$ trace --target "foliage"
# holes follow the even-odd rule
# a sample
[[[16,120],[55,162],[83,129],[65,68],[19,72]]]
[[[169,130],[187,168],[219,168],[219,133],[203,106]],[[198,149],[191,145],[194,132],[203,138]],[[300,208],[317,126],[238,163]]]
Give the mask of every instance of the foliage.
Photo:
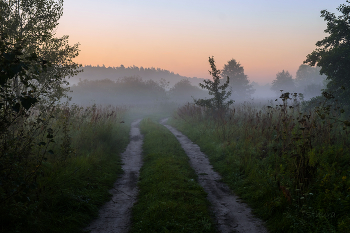
[[[166,93],[164,84],[164,80],[160,80],[159,82],[155,82],[154,80],[148,80],[144,81],[139,77],[134,77],[125,77],[121,79],[120,78],[117,82],[119,89],[118,91],[129,95],[129,98],[137,94],[142,98],[154,98],[154,100],[164,100],[166,97]]]
[[[1,221],[0,232],[51,232],[60,221],[67,219],[67,214],[73,219],[65,225],[66,229],[75,228],[64,232],[74,232],[94,211],[88,210],[84,218],[79,211],[72,213],[72,209],[76,208],[73,203],[80,205],[72,199],[65,199],[65,195],[69,196],[69,191],[77,195],[77,189],[83,189],[71,181],[79,163],[77,158],[72,158],[74,145],[69,126],[69,110],[61,111],[61,106],[56,105],[67,89],[61,85],[67,82],[63,78],[77,73],[78,65],[71,60],[78,54],[78,45],[68,46],[67,36],[60,38],[54,38],[54,30],[62,13],[62,1],[44,0],[0,1],[0,86],[1,90],[0,95],[0,215]],[[103,187],[101,196],[107,196]],[[96,209],[96,202],[91,207]],[[62,208],[68,212],[61,213]],[[60,121],[61,116],[64,120]]]
[[[202,110],[197,106],[186,105],[179,109],[172,123],[200,146],[203,151],[207,154],[213,166],[222,176],[224,181],[242,198],[254,207],[257,214],[265,220],[271,232],[348,232],[348,227],[350,207],[349,203],[350,181],[349,183],[350,167],[348,163],[350,152],[350,121],[346,119],[344,109],[339,105],[329,105],[327,101],[320,102],[313,108],[303,112],[299,104],[298,96],[283,92],[276,104],[271,102],[268,106],[261,106],[250,103],[232,106],[235,107],[225,119],[215,118],[209,118],[201,114]],[[325,97],[332,98],[329,94],[324,93]]]
[[[0,59],[1,72],[0,75],[1,84],[0,89],[0,178],[1,185],[0,192],[0,203],[10,203],[18,199],[26,198],[26,194],[36,187],[36,176],[39,168],[49,152],[48,146],[52,141],[52,133],[51,129],[47,127],[47,123],[50,118],[51,112],[49,108],[41,110],[39,114],[31,107],[40,100],[39,93],[35,86],[30,82],[37,77],[28,72],[28,69],[36,69],[38,73],[47,68],[45,61],[39,59],[34,52],[29,56],[23,56],[22,52],[23,48],[18,44],[13,44],[7,41],[5,36],[1,34],[0,47],[1,54]],[[15,87],[17,85],[23,85],[28,91],[18,93]],[[36,149],[41,147],[41,150]]]
[[[132,228],[130,232],[215,232],[215,225],[209,214],[208,208],[209,204],[204,190],[196,181],[197,177],[194,171],[189,164],[189,160],[175,136],[170,133],[165,127],[155,123],[148,119],[141,122],[141,131],[144,136],[144,163],[140,173],[140,181],[138,185],[140,189],[137,202],[134,206],[132,212]]]
[[[298,88],[305,87],[309,85],[315,84],[318,85],[323,85],[325,81],[326,77],[325,75],[320,75],[320,68],[318,67],[314,67],[307,65],[302,64],[299,67],[296,74],[295,83]]]
[[[305,86],[303,92],[304,99],[307,100],[317,96],[320,96],[322,94],[322,90],[324,90],[324,85],[316,84],[312,84]]]
[[[325,89],[326,85],[326,76],[324,75],[320,75],[320,68],[318,67],[314,67],[307,65],[302,64],[304,65],[300,65],[297,71],[295,80],[296,87],[300,90],[298,91],[303,93],[305,99],[311,99],[311,98],[316,96],[320,96],[322,92],[322,89]]]
[[[68,82],[63,78],[77,75],[79,66],[71,60],[78,55],[78,44],[71,46],[68,45],[68,36],[64,36],[60,38],[54,38],[54,31],[63,12],[63,0],[17,0],[15,1],[2,1],[0,8],[0,33],[5,36],[6,43],[14,44],[21,48],[21,55],[17,54],[18,58],[28,57],[34,54],[42,60],[46,61],[50,66],[43,72],[38,73],[35,67],[29,66],[26,72],[35,77],[31,82],[31,85],[34,85],[40,94],[42,101],[55,102],[63,96],[69,88],[62,86]],[[18,80],[20,77],[15,76],[13,87],[17,95],[21,92],[27,91],[27,87],[22,85]]]
[[[169,91],[169,97],[171,101],[183,103],[188,102],[192,102],[194,98],[202,98],[206,97],[204,91],[197,87],[192,85],[189,79],[182,79],[173,86]]]
[[[294,81],[292,77],[288,71],[284,71],[284,69],[282,72],[278,72],[276,75],[276,79],[272,82],[271,90],[275,91],[277,94],[281,93],[281,91],[287,92],[291,92],[290,93],[295,91],[295,86]]]
[[[175,84],[183,79],[189,79],[193,85],[197,85],[204,79],[194,77],[190,78],[190,77],[183,76],[168,70],[158,68],[150,67],[139,67],[134,65],[132,66],[126,67],[122,65],[115,67],[95,66],[87,65],[82,67],[84,72],[80,73],[76,76],[72,78],[70,82],[75,84],[78,83],[79,79],[86,79],[90,81],[92,80],[107,79],[114,80],[115,78],[126,77],[142,77],[143,80],[149,80],[151,79],[158,82],[164,79],[169,82],[170,86],[174,86]]]
[[[232,94],[232,98],[236,100],[241,99],[249,99],[254,92],[255,91],[252,86],[249,82],[247,75],[244,74],[244,69],[238,61],[237,63],[235,59],[231,59],[226,65],[225,63],[223,70],[221,71],[221,75],[224,81],[225,80],[226,80],[228,76],[230,79],[230,85]]]
[[[23,47],[19,44],[13,44],[7,41],[6,35],[0,34],[0,64],[1,68],[0,75],[0,95],[1,101],[0,106],[2,117],[1,129],[4,130],[11,121],[13,117],[13,112],[23,114],[35,103],[39,100],[36,96],[39,95],[35,87],[31,82],[38,76],[33,76],[26,71],[31,68],[35,68],[39,74],[39,71],[47,69],[46,61],[42,60],[40,61],[35,53],[23,57],[23,52],[22,54]],[[15,85],[21,85],[30,90],[27,92],[17,92]],[[21,78],[15,83],[17,77]]]
[[[28,127],[20,129],[24,136],[5,151],[1,151],[1,155],[0,218],[2,223],[0,227],[0,232],[81,232],[82,227],[97,215],[99,206],[103,204],[110,197],[109,191],[121,171],[120,157],[115,155],[122,152],[129,140],[128,135],[129,125],[119,123],[123,118],[126,110],[122,108],[109,107],[103,108],[94,106],[87,108],[83,108],[76,106],[59,106],[51,114],[55,117],[46,123],[51,135],[46,131],[34,135],[28,143],[29,137],[33,132],[32,128]],[[4,160],[5,153],[19,159],[15,161]],[[45,154],[45,159],[41,161],[37,154]],[[50,138],[46,136],[54,137],[55,142],[47,143]],[[15,196],[8,191],[16,190]],[[29,155],[25,159],[24,155]],[[12,173],[8,172],[12,169]]]
[[[350,70],[349,66],[350,62],[350,8],[349,1],[347,0],[347,4],[341,4],[337,9],[342,15],[337,16],[333,13],[331,13],[326,10],[321,10],[321,15],[327,23],[327,28],[323,31],[330,35],[316,43],[317,49],[308,55],[306,60],[303,62],[312,66],[316,65],[321,68],[320,73],[326,75],[329,82],[327,85],[327,91],[332,93],[343,103],[349,104],[350,82]]]
[[[128,105],[140,104],[149,104],[159,102],[163,102],[167,100],[167,94],[165,88],[166,83],[162,82],[162,80],[158,82],[151,80],[143,80],[139,77],[132,76],[134,77],[124,77],[115,82],[109,79],[89,81],[88,80],[84,80],[73,86],[71,89],[74,92],[70,94],[73,102],[85,105],[96,104]]]
[[[209,95],[212,95],[213,97],[209,99],[200,99],[194,100],[195,104],[204,107],[206,107],[216,112],[225,112],[233,102],[232,100],[225,102],[226,98],[227,100],[231,94],[231,91],[225,91],[228,87],[229,83],[229,78],[228,76],[226,82],[222,85],[220,85],[220,75],[221,71],[216,68],[215,62],[213,57],[209,58],[209,62],[211,67],[211,71],[209,71],[210,75],[212,75],[213,79],[213,81],[208,79],[209,80],[204,80],[204,84],[201,83],[199,84],[202,89],[206,89],[209,91]]]

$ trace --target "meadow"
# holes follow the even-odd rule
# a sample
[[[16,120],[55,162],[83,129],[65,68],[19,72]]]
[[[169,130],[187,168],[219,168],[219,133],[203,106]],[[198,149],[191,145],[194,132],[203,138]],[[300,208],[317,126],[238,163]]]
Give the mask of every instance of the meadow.
[[[196,181],[196,176],[189,166],[188,159],[174,136],[163,127],[153,122],[173,114],[169,122],[201,147],[202,151],[207,154],[215,170],[219,172],[230,188],[252,207],[256,215],[264,219],[270,232],[349,232],[350,219],[349,215],[350,167],[348,162],[350,158],[350,131],[347,110],[328,101],[312,103],[312,108],[299,100],[297,95],[282,94],[280,99],[265,104],[250,102],[235,104],[226,113],[213,111],[190,103],[176,109],[177,104],[165,102],[150,106],[137,106],[129,107],[60,105],[49,110],[45,116],[33,112],[30,118],[14,121],[7,138],[2,137],[1,174],[2,178],[0,215],[6,224],[1,225],[1,232],[80,232],[97,215],[99,207],[111,197],[108,191],[121,173],[120,155],[129,141],[130,121],[140,118],[151,118],[141,122],[141,132],[145,135],[144,150],[144,166],[141,170],[139,199],[133,210],[132,232],[172,229],[203,227],[203,232],[213,232],[214,226],[203,191]]]
[[[350,192],[350,167],[348,162],[350,158],[350,124],[346,117],[348,113],[334,101],[330,104],[330,100],[313,103],[314,107],[308,107],[300,101],[297,94],[283,93],[280,98],[265,104],[249,102],[234,105],[226,113],[214,111],[190,103],[178,109],[170,123],[184,133],[193,141],[199,145],[208,156],[215,170],[221,174],[225,183],[246,202],[252,206],[258,216],[265,220],[270,232],[350,232],[350,208],[349,204]]]

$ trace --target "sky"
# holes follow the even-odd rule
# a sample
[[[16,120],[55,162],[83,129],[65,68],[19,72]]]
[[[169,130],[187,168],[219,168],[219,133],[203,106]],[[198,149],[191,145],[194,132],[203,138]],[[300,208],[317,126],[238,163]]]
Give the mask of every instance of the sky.
[[[85,65],[125,66],[152,67],[164,69],[189,77],[210,78],[208,57],[214,56],[217,68],[221,69],[229,60],[234,59],[242,65],[249,80],[262,84],[271,83],[282,70],[287,70],[295,77],[296,71],[310,53],[316,48],[315,43],[328,35],[324,32],[327,23],[320,16],[320,11],[325,9],[337,14],[337,8],[341,4],[346,4],[345,0],[234,0],[178,0],[174,1],[162,0],[64,0],[63,13],[56,32],[56,36],[69,35],[70,44],[80,43],[80,55],[76,58],[75,62]]]

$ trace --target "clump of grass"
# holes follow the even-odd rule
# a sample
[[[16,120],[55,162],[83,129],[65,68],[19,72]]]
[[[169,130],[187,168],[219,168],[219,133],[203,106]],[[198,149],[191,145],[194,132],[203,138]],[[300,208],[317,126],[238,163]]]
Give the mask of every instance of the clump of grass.
[[[266,106],[259,106],[252,103],[245,103],[234,106],[230,113],[220,118],[207,115],[205,109],[192,105],[188,105],[180,108],[171,123],[197,143],[208,156],[215,169],[222,175],[224,180],[233,190],[254,207],[256,213],[266,221],[271,232],[348,232],[350,205],[350,183],[349,179],[350,171],[349,161],[350,153],[349,121],[345,120],[344,109],[335,104],[319,104],[313,109],[306,111],[302,110],[296,94],[283,93],[279,101],[271,102]]]
[[[200,185],[196,182],[197,176],[189,164],[189,160],[178,141],[165,127],[155,123],[148,119],[141,122],[141,130],[144,135],[144,164],[141,169],[139,185],[140,190],[137,202],[133,208],[132,217],[132,227],[131,232],[215,232],[215,227],[208,211],[208,202],[206,198],[206,194]]]
[[[32,185],[12,198],[8,199],[1,204],[0,211],[1,223],[0,232],[81,232],[83,227],[98,213],[98,207],[110,198],[109,190],[121,172],[121,163],[119,155],[128,143],[129,124],[119,124],[125,114],[125,108],[108,107],[104,108],[95,106],[84,108],[76,106],[57,106],[52,112],[51,119],[47,122],[50,133],[42,132],[44,136],[48,135],[51,142],[43,145],[42,138],[34,138],[34,145],[40,145],[31,147],[31,155],[34,159],[35,154],[44,149],[52,153],[46,153],[43,160],[37,162]]]

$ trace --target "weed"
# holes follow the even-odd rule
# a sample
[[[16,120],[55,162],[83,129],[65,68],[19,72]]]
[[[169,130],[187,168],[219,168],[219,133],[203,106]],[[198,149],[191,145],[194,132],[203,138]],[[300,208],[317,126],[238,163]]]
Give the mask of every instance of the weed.
[[[4,169],[0,169],[1,179],[0,198],[1,202],[0,209],[1,226],[0,232],[79,232],[91,219],[97,215],[98,207],[108,200],[110,194],[107,192],[122,171],[118,154],[124,149],[128,141],[128,135],[129,129],[128,124],[119,124],[126,112],[125,108],[108,107],[104,108],[95,106],[86,108],[63,105],[51,109],[50,114],[40,118],[43,122],[39,124],[33,123],[28,119],[26,124],[15,122],[18,130],[13,132],[13,137],[1,137],[1,145],[12,145],[1,147],[1,166],[6,165]],[[9,139],[13,140],[13,144],[8,144]],[[30,119],[37,119],[33,115]]]
[[[279,100],[269,102],[267,106],[250,103],[245,103],[233,106],[229,115],[222,118],[216,117],[207,117],[202,114],[202,108],[194,105],[187,105],[179,108],[170,123],[178,128],[200,146],[208,156],[215,169],[221,173],[225,182],[254,208],[257,214],[267,221],[267,225],[272,232],[330,232],[335,231],[346,232],[345,224],[348,220],[350,184],[348,180],[350,169],[348,162],[350,154],[350,130],[346,123],[344,109],[337,105],[335,100],[331,106],[328,101],[318,103],[316,107],[305,111],[299,101],[299,95],[295,93],[282,93]],[[324,93],[325,98],[333,98],[330,94]]]

